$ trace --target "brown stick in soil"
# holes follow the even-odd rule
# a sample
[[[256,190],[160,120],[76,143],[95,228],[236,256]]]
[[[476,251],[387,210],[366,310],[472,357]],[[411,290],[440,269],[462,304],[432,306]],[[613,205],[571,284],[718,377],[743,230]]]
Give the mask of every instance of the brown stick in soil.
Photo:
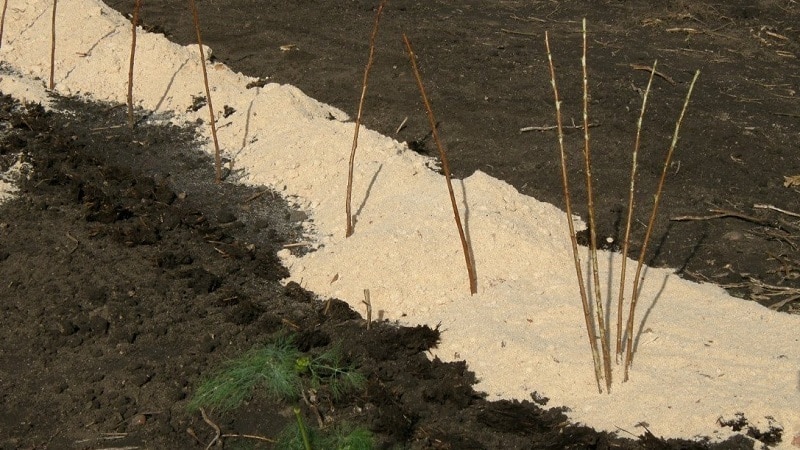
[[[654,198],[654,203],[647,229],[640,253],[632,289],[630,309],[626,329],[626,353],[624,373],[624,381],[629,380],[629,372],[632,361],[633,351],[633,328],[635,309],[639,295],[639,283],[645,255],[654,224],[662,192],[666,177],[674,151],[677,145],[680,128],[688,106],[694,86],[701,71],[697,70],[695,73],[688,90],[682,110],[676,122],[674,133],[665,161],[659,183]]]
[[[131,48],[129,64],[128,85],[127,99],[128,113],[128,119],[129,127],[133,129],[135,122],[134,118],[133,97],[133,78],[135,55],[137,33],[136,30],[138,24],[139,14],[141,6],[141,0],[135,0],[132,22],[132,31]]]
[[[54,67],[55,61],[56,39],[56,22],[57,0],[53,0],[53,5],[51,25],[51,47],[50,64],[49,85],[49,89],[52,90],[54,89]]]
[[[623,332],[622,325],[622,320],[624,301],[624,292],[626,277],[627,255],[629,250],[630,236],[634,207],[634,201],[635,181],[638,163],[638,153],[640,146],[640,142],[642,123],[646,108],[647,101],[656,69],[657,61],[655,61],[652,67],[648,83],[644,93],[640,115],[637,122],[637,128],[634,146],[632,156],[628,205],[628,211],[624,236],[623,241],[621,271],[618,299],[616,342],[615,354],[617,362],[619,363],[623,354],[622,341]]]
[[[548,33],[545,31],[545,42],[550,72],[551,84],[553,89],[558,133],[558,144],[560,153],[562,182],[568,226],[579,290],[582,303],[586,328],[593,360],[594,369],[598,392],[602,393],[601,379],[603,378],[600,355],[598,350],[594,323],[591,317],[591,310],[586,290],[575,230],[573,220],[572,208],[567,171],[562,118],[559,95],[556,82],[554,65],[550,48]]]
[[[210,91],[206,66],[198,13],[195,0],[190,0],[190,5],[192,12],[199,50],[200,54],[201,64],[207,100],[208,108],[210,116],[210,123],[215,150],[215,183],[220,184],[222,175],[221,172],[221,158],[219,145],[216,131],[215,116]]]
[[[477,278],[473,261],[462,225],[452,185],[451,174],[445,150],[439,138],[435,118],[426,94],[422,80],[416,62],[416,57],[407,36],[403,33],[403,40],[410,59],[410,63],[425,107],[431,128],[433,137],[439,152],[453,210],[455,220],[462,246],[468,273],[470,289],[471,295],[477,293]]]
[[[364,294],[365,300],[361,302],[366,305],[367,320],[366,327],[367,330],[370,330],[371,326],[372,316],[372,308],[370,294],[370,289],[364,289]]]
[[[353,219],[351,210],[352,187],[354,167],[354,162],[358,141],[359,131],[368,84],[369,75],[374,61],[375,43],[379,27],[380,19],[387,0],[383,0],[377,10],[374,24],[370,40],[369,54],[363,77],[362,88],[355,125],[354,135],[349,162],[348,180],[347,184],[346,203],[346,237],[353,235]]]

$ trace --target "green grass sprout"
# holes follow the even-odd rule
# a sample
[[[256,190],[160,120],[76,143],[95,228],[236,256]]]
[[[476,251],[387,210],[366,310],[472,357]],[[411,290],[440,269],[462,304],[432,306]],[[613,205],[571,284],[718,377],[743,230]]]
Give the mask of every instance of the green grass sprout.
[[[195,410],[201,407],[226,410],[235,409],[251,396],[256,386],[265,389],[268,395],[274,398],[292,400],[298,396],[296,361],[303,355],[286,340],[280,340],[265,346],[254,348],[239,358],[228,363],[226,367],[200,385],[189,404],[190,409]]]
[[[334,348],[313,358],[305,357],[298,358],[296,366],[298,373],[308,375],[310,379],[310,387],[317,390],[323,385],[327,386],[333,398],[338,400],[345,394],[362,388],[366,382],[366,378],[354,369],[353,365],[346,365],[343,359],[342,354],[338,349]]]
[[[362,388],[367,380],[350,364],[346,364],[340,350],[334,347],[316,356],[301,353],[294,345],[291,338],[284,338],[268,344],[256,347],[237,359],[231,361],[222,369],[201,384],[187,406],[192,410],[196,410],[202,407],[210,409],[229,410],[235,409],[252,396],[256,389],[263,389],[268,396],[277,400],[296,401],[301,397],[305,389],[310,388],[318,390],[326,386],[335,400],[344,394]]]

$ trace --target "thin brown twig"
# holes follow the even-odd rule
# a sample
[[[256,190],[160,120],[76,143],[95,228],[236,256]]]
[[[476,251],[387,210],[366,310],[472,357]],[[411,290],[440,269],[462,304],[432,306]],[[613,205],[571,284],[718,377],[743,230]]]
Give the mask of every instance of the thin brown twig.
[[[2,15],[0,17],[0,47],[2,47],[2,41],[4,29],[5,18],[8,4],[8,0],[4,0],[2,11]]]
[[[366,305],[367,320],[366,329],[370,331],[372,319],[372,308],[370,294],[370,289],[364,289],[364,294],[365,300],[361,302]]]
[[[779,208],[773,205],[769,204],[755,204],[753,207],[757,209],[766,209],[775,211],[787,215],[794,217],[800,218],[800,213],[798,213]]]
[[[677,27],[673,28],[669,28],[664,31],[669,32],[684,32],[692,34],[700,34],[704,33],[704,31],[689,27]]]
[[[129,127],[133,129],[135,122],[134,118],[133,99],[133,81],[134,67],[137,33],[137,28],[141,4],[141,0],[135,0],[132,22],[132,29],[131,48],[129,64],[128,85],[127,99],[128,107],[128,119]]]
[[[256,193],[247,198],[242,202],[244,203],[248,203],[253,201],[259,198],[270,191],[270,189],[266,189],[264,190]]]
[[[503,28],[502,27],[500,31],[507,33],[516,35],[531,36],[537,36],[537,34],[535,33],[524,32],[513,30]]]
[[[750,276],[746,277],[748,282],[720,284],[706,276],[698,272],[686,271],[687,274],[698,280],[704,281],[708,283],[713,283],[718,285],[724,289],[739,289],[748,288],[752,290],[755,287],[765,290],[769,290],[774,292],[767,292],[762,295],[771,297],[775,296],[800,294],[800,288],[785,286],[780,286],[768,284],[754,277]]]
[[[457,227],[462,246],[468,272],[470,291],[473,295],[477,293],[477,278],[474,265],[460,217],[451,180],[451,174],[446,153],[438,134],[435,118],[426,94],[420,73],[417,67],[416,60],[416,56],[413,50],[410,42],[405,34],[403,34],[403,39],[410,61],[412,68],[427,114],[431,128],[433,137],[438,149],[453,210],[455,222]]]
[[[235,434],[228,433],[220,435],[223,438],[244,438],[248,439],[264,441],[265,442],[276,443],[277,440],[269,438],[262,436],[246,434]]]
[[[800,245],[797,241],[800,237],[800,236],[782,229],[771,229],[767,228],[762,230],[753,230],[752,233],[758,235],[758,234],[762,235],[769,240],[775,240],[787,244],[795,251],[800,250]]]
[[[594,369],[598,392],[602,393],[601,380],[602,376],[601,362],[597,346],[596,336],[585,286],[575,230],[573,220],[572,207],[566,165],[566,155],[559,95],[556,82],[554,65],[550,48],[548,33],[545,31],[545,42],[554,97],[558,135],[558,144],[560,153],[562,182],[565,202],[567,220],[579,290],[583,309],[588,338],[592,355]]]
[[[395,134],[395,135],[399,134],[399,133],[405,126],[408,120],[408,116],[407,115],[396,129]]]
[[[52,90],[54,89],[54,68],[55,62],[56,40],[56,20],[57,4],[57,0],[53,0],[53,5],[51,25],[51,45],[50,64],[49,85],[49,89]]]
[[[760,218],[742,213],[737,211],[718,209],[713,209],[709,210],[713,215],[705,216],[693,216],[689,215],[673,217],[669,220],[678,221],[691,221],[708,220],[731,217],[760,225],[782,230],[788,233],[797,232],[800,228],[785,221],[780,220],[776,223],[770,220]]]
[[[288,326],[294,330],[297,331],[301,330],[301,327],[298,325],[287,319],[284,318],[280,320],[283,324]]]
[[[556,124],[551,126],[532,126],[520,128],[520,132],[540,131],[540,132],[556,130],[559,128]],[[585,125],[583,124],[575,124],[571,125],[563,125],[561,129],[583,129]],[[587,127],[592,128],[599,126],[599,124],[595,123],[589,123]]]
[[[616,354],[617,362],[619,362],[622,352],[622,321],[626,275],[627,257],[629,249],[630,239],[630,233],[634,209],[634,202],[635,184],[638,162],[638,152],[640,148],[641,129],[646,106],[657,64],[657,59],[651,68],[651,72],[647,86],[643,96],[642,106],[640,111],[640,115],[637,121],[637,128],[632,158],[628,205],[628,212],[624,237],[623,242],[620,283],[618,298],[617,325],[616,346],[615,350]]]
[[[588,70],[586,61],[587,57],[587,42],[586,19],[583,17],[582,26],[583,50],[581,62],[583,78],[583,105],[584,155],[585,175],[587,194],[590,242],[590,257],[593,279],[592,285],[595,296],[595,310],[597,321],[603,361],[604,376],[606,384],[606,392],[610,394],[612,379],[609,344],[607,336],[608,328],[605,323],[601,292],[597,251],[597,244],[593,187],[591,164],[591,155],[588,110]]]
[[[800,262],[788,257],[781,254],[775,254],[771,252],[767,252],[767,254],[771,259],[779,262],[781,266],[780,270],[776,271],[776,273],[780,273],[785,280],[790,277],[792,272],[797,269],[800,269]]]
[[[221,171],[221,155],[216,130],[215,117],[208,80],[206,65],[199,20],[199,16],[195,0],[190,0],[190,5],[192,12],[199,50],[200,54],[201,64],[207,100],[208,108],[210,116],[210,123],[215,150],[215,183],[221,183],[222,174]]]
[[[214,430],[215,434],[214,438],[207,444],[206,449],[207,450],[209,449],[219,441],[222,435],[220,427],[209,418],[204,409],[201,406],[200,411],[203,420],[207,424]]]
[[[532,16],[525,18],[514,15],[509,16],[515,20],[530,22],[538,22],[545,23],[548,21],[547,20]]]
[[[651,79],[653,74],[654,74],[665,80],[674,86],[678,84],[672,78],[662,73],[655,70],[655,63],[652,67],[644,65],[638,64],[630,64],[630,67],[636,70],[642,70],[646,71],[651,72]]]
[[[193,428],[189,427],[186,430],[187,434],[191,437],[196,441],[198,445],[203,445],[203,443],[199,438]]]
[[[768,306],[769,309],[774,310],[778,310],[783,307],[787,304],[799,299],[800,299],[800,294],[796,294],[798,295],[792,295],[784,299],[778,301]]]
[[[635,276],[633,283],[631,302],[626,331],[627,342],[626,343],[626,355],[624,373],[624,381],[629,380],[629,372],[632,361],[633,331],[633,325],[635,313],[635,308],[638,300],[640,277],[645,255],[654,224],[666,177],[674,151],[677,145],[681,125],[690,101],[691,95],[700,72],[698,69],[695,73],[688,90],[682,110],[676,122],[675,128],[671,143],[666,157],[661,176],[654,198],[654,204],[638,260]]]
[[[773,225],[767,220],[758,218],[735,211],[727,210],[713,209],[709,211],[713,213],[713,214],[705,216],[700,216],[688,215],[672,217],[670,220],[675,221],[700,221],[731,217],[758,224],[770,226]]]
[[[379,6],[376,13],[375,20],[370,40],[369,54],[363,77],[362,88],[355,125],[353,141],[349,161],[349,166],[346,199],[346,232],[345,237],[350,237],[353,233],[353,219],[351,211],[352,186],[353,182],[354,163],[358,140],[359,131],[368,84],[369,75],[374,62],[375,44],[381,16],[387,0],[383,0]]]
[[[282,247],[286,249],[291,248],[301,247],[312,246],[314,242],[306,241],[302,241],[300,242],[284,244]]]
[[[306,394],[305,390],[301,390],[301,396],[304,402],[314,414],[320,429],[324,428],[325,424],[324,420],[316,404],[311,402]],[[299,412],[299,407],[295,409]]]

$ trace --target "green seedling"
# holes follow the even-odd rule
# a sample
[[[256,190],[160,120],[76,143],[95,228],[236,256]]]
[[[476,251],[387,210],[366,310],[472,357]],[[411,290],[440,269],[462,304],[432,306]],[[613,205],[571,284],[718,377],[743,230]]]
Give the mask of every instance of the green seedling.
[[[308,432],[303,421],[300,409],[299,407],[295,407],[293,410],[297,423],[297,429],[299,432],[305,450],[312,450]]]
[[[309,380],[309,387],[317,390],[324,385],[328,388],[334,399],[338,399],[345,394],[361,388],[367,380],[351,366],[346,365],[339,350],[334,349],[325,352],[316,357],[302,356],[295,361],[295,371]]]
[[[292,344],[291,339],[281,339],[272,343],[254,348],[241,357],[228,363],[225,367],[200,385],[189,404],[189,409],[196,410],[200,408],[228,410],[234,409],[251,397],[256,389],[263,389],[268,396],[274,399],[293,402],[301,398],[306,388],[319,389],[326,386],[335,399],[346,393],[361,388],[366,379],[350,365],[346,365],[340,352],[336,349],[328,350],[317,356],[313,356],[302,353]]]

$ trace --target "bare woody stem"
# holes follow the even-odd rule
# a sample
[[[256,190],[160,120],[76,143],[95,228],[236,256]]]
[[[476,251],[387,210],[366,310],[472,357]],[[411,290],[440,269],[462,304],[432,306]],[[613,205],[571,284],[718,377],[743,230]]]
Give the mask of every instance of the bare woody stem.
[[[364,294],[365,300],[361,302],[366,305],[367,320],[366,327],[367,330],[370,330],[371,326],[372,316],[372,308],[370,294],[370,289],[364,289]]]
[[[439,138],[435,118],[426,94],[424,87],[416,62],[416,57],[407,36],[403,33],[403,40],[410,59],[410,63],[425,107],[431,128],[433,137],[439,152],[453,210],[455,221],[460,238],[468,272],[470,291],[473,295],[477,293],[477,278],[473,261],[462,225],[451,181],[451,174],[448,161],[445,150]]]
[[[133,99],[133,79],[135,55],[137,34],[136,30],[138,24],[139,14],[141,6],[141,0],[135,0],[135,3],[132,20],[132,29],[131,48],[129,64],[128,85],[127,99],[128,107],[128,119],[129,127],[133,129],[135,122],[134,118]]]
[[[4,29],[5,18],[8,4],[8,0],[4,0],[2,11],[2,15],[0,17],[0,48],[2,45],[2,41]]]
[[[369,57],[365,68],[362,85],[362,89],[355,125],[353,142],[350,155],[347,187],[346,200],[346,232],[345,236],[348,237],[353,234],[353,221],[351,205],[354,163],[358,141],[359,131],[368,84],[369,75],[374,62],[375,44],[381,16],[387,0],[383,0],[377,10],[374,24],[370,40]]]
[[[215,117],[210,91],[206,66],[198,13],[195,0],[190,0],[190,5],[192,12],[199,50],[205,89],[210,119],[210,123],[215,151],[215,183],[219,184],[221,181],[221,158],[220,149],[216,132]]]
[[[654,198],[654,204],[638,260],[636,272],[633,282],[632,295],[629,315],[626,330],[626,354],[624,376],[624,381],[629,380],[629,370],[632,363],[633,350],[633,329],[635,309],[639,295],[639,285],[641,273],[649,239],[652,233],[659,204],[663,188],[672,157],[677,144],[681,125],[690,101],[691,95],[697,79],[700,74],[699,69],[695,74],[689,87],[682,110],[676,123],[674,132],[670,147],[667,154],[658,186]]]
[[[616,340],[615,352],[617,356],[618,363],[623,352],[622,345],[622,339],[623,333],[622,326],[623,318],[624,292],[626,277],[627,256],[629,248],[630,236],[634,206],[635,181],[638,163],[638,153],[640,146],[641,129],[646,107],[648,97],[656,70],[657,60],[653,65],[647,86],[643,96],[642,106],[637,123],[637,128],[635,141],[632,155],[632,159],[628,205],[628,211],[625,232],[623,240],[621,271],[618,299]]]
[[[558,140],[561,162],[561,172],[567,219],[576,273],[583,309],[588,338],[592,356],[598,392],[602,393],[601,380],[603,376],[594,325],[591,315],[591,310],[585,286],[573,220],[572,208],[566,163],[566,153],[564,143],[563,127],[559,96],[556,82],[554,65],[550,48],[548,33],[545,31],[545,42],[550,72],[551,84],[553,89],[558,135]]]
[[[583,119],[585,176],[586,180],[590,239],[590,255],[593,278],[592,284],[595,296],[595,310],[603,360],[604,375],[606,383],[606,389],[610,394],[612,378],[609,343],[607,336],[608,329],[605,323],[603,306],[602,302],[597,254],[597,244],[595,220],[595,213],[592,176],[588,108],[588,72],[586,58],[587,44],[586,20],[584,17],[582,30],[583,40],[583,52],[581,61],[583,77]]]
[[[57,0],[53,0],[53,6],[51,24],[51,46],[50,63],[49,86],[50,90],[54,89],[54,69],[55,61],[56,39],[56,20],[57,4]]]

